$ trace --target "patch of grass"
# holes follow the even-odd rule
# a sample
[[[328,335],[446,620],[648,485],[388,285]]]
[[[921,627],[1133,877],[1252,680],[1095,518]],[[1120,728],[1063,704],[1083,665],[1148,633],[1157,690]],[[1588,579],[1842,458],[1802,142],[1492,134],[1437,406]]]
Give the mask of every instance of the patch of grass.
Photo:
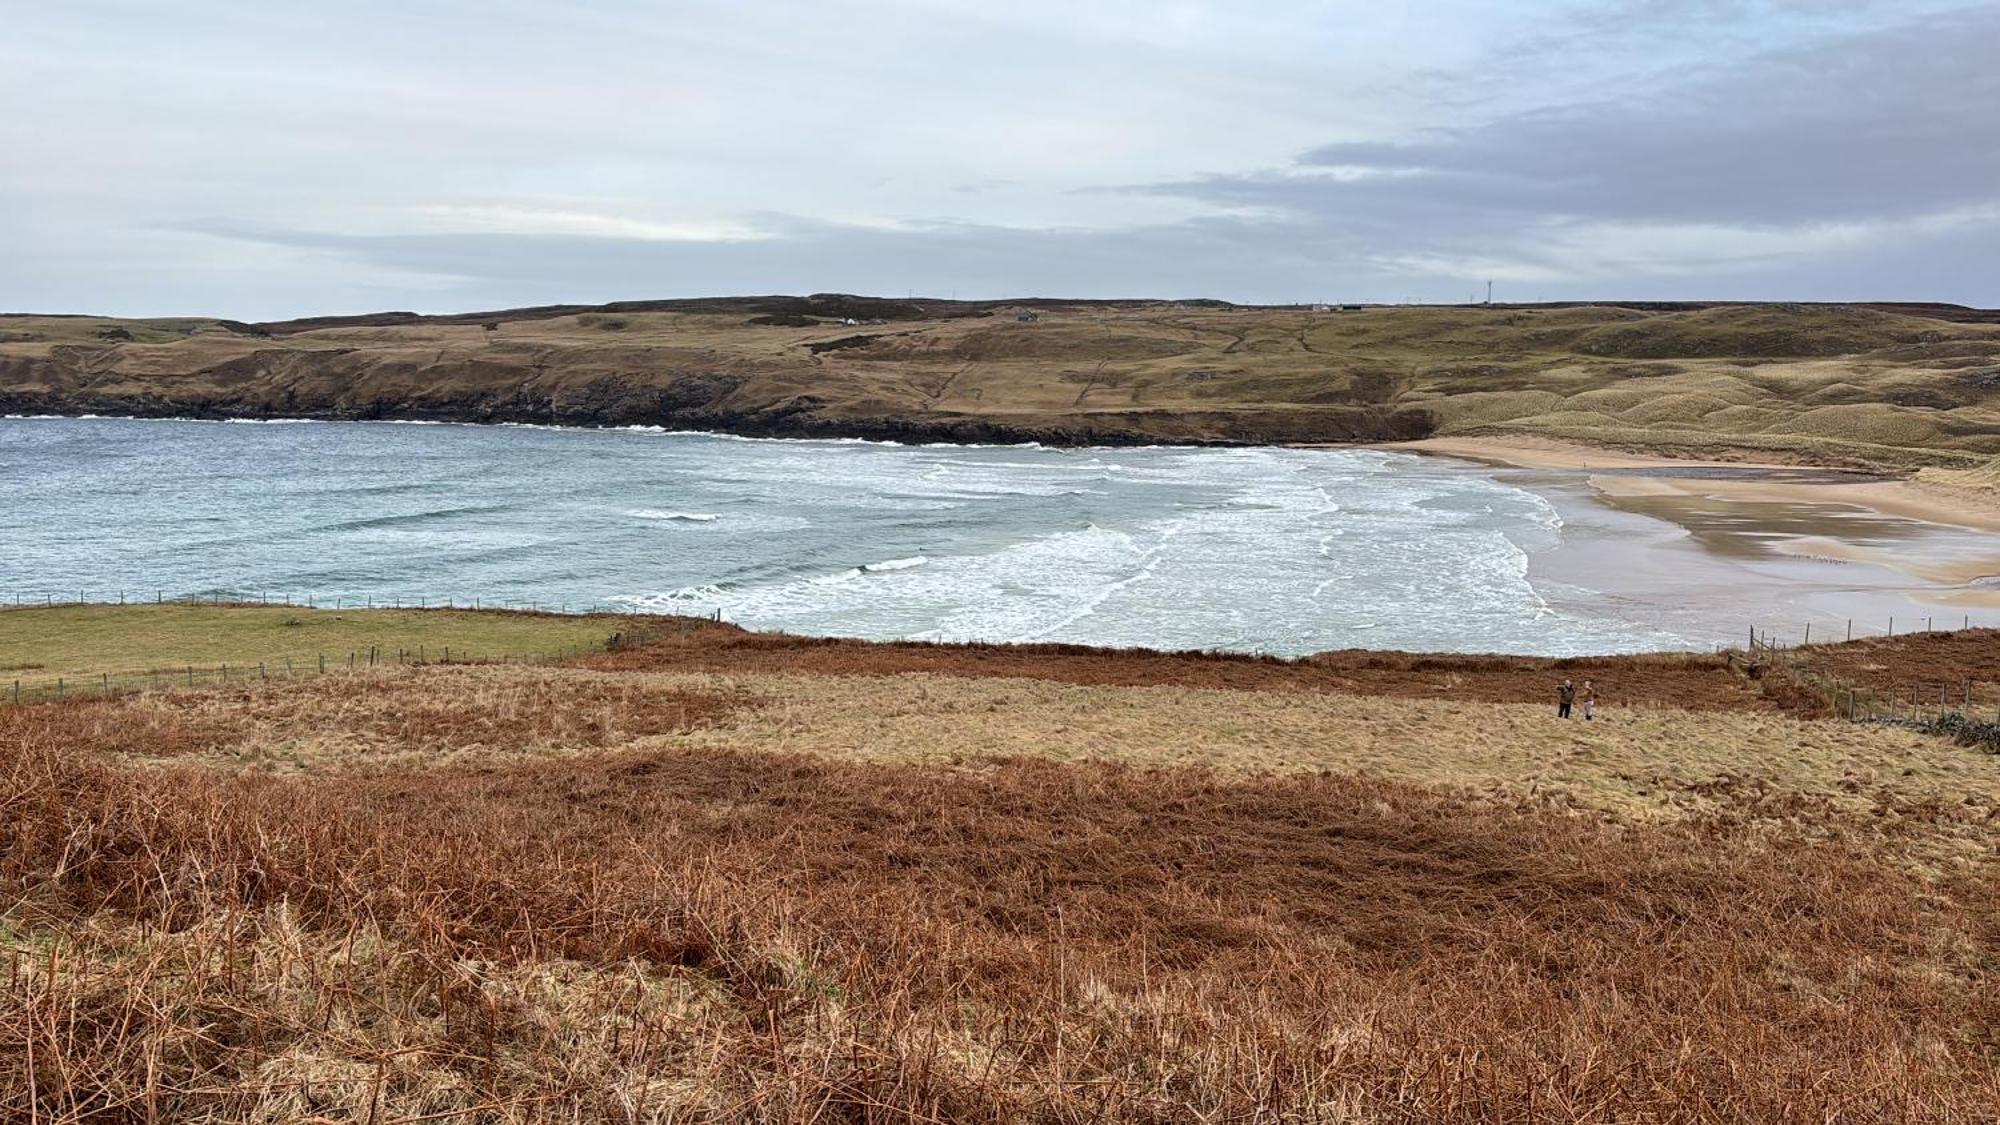
[[[58,726],[0,732],[0,881],[36,954],[18,958],[0,991],[0,1114],[12,1119],[587,1121],[775,1120],[1078,1121],[1977,1121],[2000,1112],[1991,866],[1933,876],[1878,858],[1876,817],[1802,805],[1790,821],[1724,816],[1637,825],[1346,773],[1228,776],[1201,769],[998,759],[962,770],[685,746],[411,776],[268,777],[106,765]]]
[[[200,317],[133,319],[86,316],[17,316],[0,316],[0,342],[97,345],[115,343],[166,344],[204,333],[222,331],[216,319]]]
[[[236,665],[279,664],[288,659],[303,667],[324,654],[330,663],[344,663],[351,652],[364,661],[372,645],[391,661],[399,649],[437,660],[448,647],[454,659],[539,659],[603,646],[614,633],[633,630],[633,619],[609,615],[576,616],[492,611],[424,610],[321,610],[272,606],[169,605],[0,607],[0,664],[17,669],[4,675],[26,687],[98,676]]]
[[[1998,1113],[2000,759],[1906,731],[1802,720],[1711,689],[1708,657],[1618,658],[1601,667],[1615,693],[1595,724],[1497,698],[1591,663],[1341,652],[1307,662],[1000,646],[878,646],[751,637],[724,625],[667,618],[645,644],[559,668],[454,664],[0,709],[0,1117],[7,1120],[844,1121],[1986,1121]],[[1896,653],[1990,666],[1969,634],[1944,647],[1900,638]],[[720,668],[658,669],[707,648],[727,659]]]
[[[731,753],[807,752],[844,762],[874,761],[952,770],[1012,758],[1210,770],[1221,776],[1334,772],[1443,787],[1509,806],[1520,800],[1628,821],[1701,819],[1727,806],[1782,821],[1802,807],[1895,818],[1901,809],[1929,809],[1924,848],[1939,857],[1976,855],[1991,842],[1986,816],[2000,817],[2000,760],[1904,729],[1801,720],[1771,711],[1709,712],[1627,705],[1614,695],[1592,723],[1556,720],[1552,706],[1360,696],[1300,691],[1085,685],[1030,679],[921,674],[831,675],[734,672],[646,674],[535,667],[454,667],[406,669],[26,707],[0,728],[67,737],[123,761],[157,766],[198,764],[231,771],[328,774],[491,768],[532,760],[690,745]]]

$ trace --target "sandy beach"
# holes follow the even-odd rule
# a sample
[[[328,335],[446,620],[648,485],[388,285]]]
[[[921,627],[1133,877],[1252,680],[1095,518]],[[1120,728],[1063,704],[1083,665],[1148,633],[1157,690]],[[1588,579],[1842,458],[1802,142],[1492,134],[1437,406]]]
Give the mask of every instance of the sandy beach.
[[[1664,604],[1682,596],[1712,612],[1736,611],[1756,624],[1771,617],[1845,630],[1847,619],[1861,620],[1863,632],[1884,632],[1891,616],[1903,622],[1961,621],[2000,609],[2000,506],[1975,492],[1859,472],[1789,465],[1667,459],[1528,438],[1443,438],[1381,447],[1474,461],[1512,473],[1515,483],[1542,491],[1564,513],[1565,544],[1532,563],[1537,576],[1559,590],[1571,586],[1602,591],[1607,600]]]
[[[1887,477],[1859,471],[1767,463],[1674,459],[1586,447],[1542,438],[1431,438],[1383,447],[1455,457],[1508,467],[1572,471],[1587,474],[1593,487],[1610,496],[1680,495],[1717,497],[1737,500],[1849,505],[1887,516],[2000,534],[2000,498],[1908,478]]]

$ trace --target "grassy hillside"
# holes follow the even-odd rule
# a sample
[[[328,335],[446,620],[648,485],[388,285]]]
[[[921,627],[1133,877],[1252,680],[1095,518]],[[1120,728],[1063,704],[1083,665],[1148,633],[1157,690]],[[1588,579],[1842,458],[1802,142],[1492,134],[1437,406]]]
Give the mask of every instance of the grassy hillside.
[[[820,301],[709,301],[431,318],[402,315],[257,326],[205,321],[192,336],[158,322],[130,322],[130,340],[102,338],[118,326],[94,319],[0,318],[0,410],[251,416],[406,417],[716,428],[746,433],[1069,442],[1396,440],[1430,435],[1527,434],[1691,456],[1750,457],[1890,468],[1972,469],[2000,457],[2000,327],[1965,311],[1808,305],[1383,308],[1322,312],[1180,303],[1041,303],[1028,307],[824,299]]]
[[[755,639],[723,626],[668,621],[650,642],[566,666],[425,666],[0,709],[0,1116],[21,1120],[726,1121],[741,1120],[1980,1121],[1998,1114],[2000,757],[1898,728],[1800,719],[1703,658],[1546,662],[1334,655],[1317,662]],[[1854,650],[1862,668],[1893,656],[1975,677],[2000,665],[1986,632]],[[1608,686],[1599,721],[1559,723],[1542,697],[1558,675],[1587,668]]]
[[[315,668],[321,655],[334,664],[344,664],[353,653],[366,663],[372,648],[383,662],[406,652],[410,658],[440,659],[449,652],[457,659],[547,658],[603,645],[614,632],[631,627],[624,618],[484,611],[422,610],[312,610],[294,606],[82,605],[0,607],[0,686],[42,687],[61,677],[86,688],[101,675],[128,680],[134,675],[157,672],[172,675],[197,665],[205,677],[221,665]]]

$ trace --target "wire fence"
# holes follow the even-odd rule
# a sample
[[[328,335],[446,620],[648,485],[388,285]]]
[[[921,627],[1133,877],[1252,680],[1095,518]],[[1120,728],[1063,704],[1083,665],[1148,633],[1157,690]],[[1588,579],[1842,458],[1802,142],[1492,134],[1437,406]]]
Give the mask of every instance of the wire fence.
[[[1749,643],[1752,649],[1762,646],[1788,647],[1794,645],[1806,646],[1878,638],[1892,638],[1924,633],[1967,631],[1976,628],[2000,628],[2000,616],[1988,621],[1983,614],[1979,619],[1968,613],[1913,616],[1887,616],[1879,622],[1854,618],[1828,618],[1800,623],[1795,630],[1776,631],[1751,627]]]
[[[143,692],[253,684],[304,679],[390,667],[503,665],[512,666],[555,666],[588,654],[614,651],[637,640],[632,634],[617,632],[600,644],[567,646],[530,653],[481,654],[457,646],[397,648],[378,646],[303,657],[281,657],[269,660],[180,665],[140,671],[104,672],[59,675],[32,681],[19,677],[0,684],[0,704],[23,704],[87,698],[106,698]]]
[[[7,677],[7,672],[27,671],[25,667],[8,668],[0,652],[0,706],[86,698],[102,698],[142,692],[291,680],[384,667],[452,665],[556,665],[590,653],[616,650],[634,642],[648,631],[648,624],[667,615],[606,603],[517,602],[480,599],[375,598],[342,595],[329,598],[268,594],[245,597],[165,597],[163,593],[142,601],[118,595],[116,599],[90,600],[80,590],[72,600],[48,594],[0,603],[17,608],[95,607],[145,604],[213,608],[286,607],[305,609],[372,609],[469,610],[616,616],[631,619],[632,625],[616,630],[603,642],[529,651],[483,652],[462,645],[419,643],[409,648],[377,645],[220,663],[180,663],[143,670],[83,671]],[[705,620],[722,621],[720,609],[697,615]]]
[[[600,600],[555,601],[473,597],[409,595],[341,594],[330,595],[260,592],[209,592],[170,595],[165,591],[119,591],[92,597],[84,590],[0,591],[0,606],[45,608],[86,606],[165,605],[216,607],[266,606],[311,609],[399,609],[494,610],[562,614],[635,614],[648,612],[629,603]]]
[[[1952,674],[1944,675],[1892,647],[1878,650],[1880,663],[1869,666],[1871,683],[1832,668],[1819,660],[1834,644],[1857,639],[1850,626],[1842,635],[1814,645],[1809,627],[1801,631],[1799,644],[1788,644],[1769,632],[1750,629],[1745,650],[1729,652],[1732,660],[1742,659],[1746,674],[1759,679],[1775,671],[1823,697],[1837,715],[1851,722],[1893,724],[1950,736],[2000,752],[2000,667],[1983,665],[1995,679],[1963,675],[1963,664],[1947,664]],[[1896,633],[1893,619],[1880,637],[1886,639],[1936,633],[1948,636],[1974,628],[1970,615],[1960,615],[1958,628],[1935,629],[1935,617],[1925,619],[1924,628]]]
[[[209,607],[285,607],[319,609],[501,610],[533,613],[614,615],[634,618],[634,628],[616,632],[604,643],[531,653],[478,653],[449,645],[388,649],[376,646],[259,661],[186,664],[143,671],[97,672],[0,680],[0,703],[14,704],[298,678],[379,667],[454,664],[551,665],[591,652],[614,650],[644,631],[638,622],[663,615],[627,604],[413,596],[257,594],[221,596],[131,597],[127,591],[95,602],[78,590],[73,599],[56,593],[16,594],[0,604],[21,607],[98,606],[146,604]],[[1914,683],[1888,666],[1890,685],[1858,683],[1815,662],[1814,654],[1840,642],[1971,630],[1976,623],[1970,614],[1914,618],[1887,617],[1879,626],[1857,620],[1805,622],[1785,633],[1750,627],[1744,649],[1720,649],[1752,679],[1779,668],[1787,678],[1821,694],[1840,716],[1854,722],[1891,723],[1947,733],[2000,748],[2000,675],[1993,679],[1955,678]],[[689,615],[721,622],[723,613],[714,609]]]

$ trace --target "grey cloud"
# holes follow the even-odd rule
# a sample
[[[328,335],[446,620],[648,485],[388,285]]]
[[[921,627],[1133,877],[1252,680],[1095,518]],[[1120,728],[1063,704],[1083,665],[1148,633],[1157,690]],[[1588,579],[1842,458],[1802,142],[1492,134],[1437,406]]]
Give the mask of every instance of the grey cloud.
[[[2000,42],[2000,8],[1988,6],[1764,57],[1751,66],[1665,89],[1635,90],[1631,97],[1516,115],[1483,125],[1439,130],[1402,144],[1331,144],[1303,154],[1293,175],[1221,176],[1148,189],[1233,206],[1273,208],[1332,221],[1429,220],[1465,229],[1543,219],[1783,226],[1909,218],[2000,199],[2000,75],[1990,49]],[[1334,167],[1382,173],[1348,180],[1295,174]]]
[[[453,280],[400,304],[427,310],[487,308],[561,301],[585,302],[663,296],[838,290],[990,298],[1027,295],[1089,297],[1226,297],[1247,302],[1463,300],[1484,277],[1476,273],[1414,270],[1383,259],[1373,238],[1291,221],[1225,217],[1118,231],[1022,231],[974,225],[887,230],[795,221],[764,242],[682,243],[582,237],[475,234],[375,237],[209,227],[215,235],[338,256],[378,270],[449,275]],[[2000,259],[2000,225],[1914,237],[1825,259],[1808,255],[1719,255],[1697,274],[1658,276],[1636,267],[1625,276],[1501,284],[1501,299],[1933,299],[1992,305],[1999,297],[1990,263]],[[1519,255],[1561,273],[1560,255],[1524,247]],[[252,318],[336,309],[226,310]]]
[[[1933,0],[1584,0],[1442,5],[1466,26],[1429,38],[1416,17],[1386,18],[1340,52],[1326,35],[1289,54],[1253,33],[1201,55],[1064,36],[1054,15],[968,35],[959,4],[794,6],[806,28],[786,37],[718,2],[691,6],[674,19],[623,1],[528,20],[525,7],[457,29],[464,0],[425,0],[383,53],[348,49],[384,24],[341,11],[263,13],[237,38],[194,37],[127,69],[101,34],[102,6],[52,6],[13,41],[0,36],[0,87],[30,109],[0,123],[0,225],[0,307],[279,316],[398,307],[426,310],[755,291],[839,290],[947,295],[1211,296],[1250,301],[1463,299],[1488,277],[1502,278],[1502,297],[1924,298],[2000,304],[2000,65],[2000,1],[1939,13]],[[751,226],[769,238],[717,243],[608,236]],[[1333,5],[1287,5],[1271,21],[1343,24]],[[795,51],[852,57],[831,76],[795,65]],[[914,215],[962,215],[978,222],[887,225]],[[887,38],[859,15],[904,15]],[[116,122],[121,144],[97,143],[99,121]],[[532,223],[533,211],[602,223]],[[1282,154],[1339,135],[1279,168]],[[485,212],[527,215],[511,228]],[[438,70],[404,65],[435,54]]]

